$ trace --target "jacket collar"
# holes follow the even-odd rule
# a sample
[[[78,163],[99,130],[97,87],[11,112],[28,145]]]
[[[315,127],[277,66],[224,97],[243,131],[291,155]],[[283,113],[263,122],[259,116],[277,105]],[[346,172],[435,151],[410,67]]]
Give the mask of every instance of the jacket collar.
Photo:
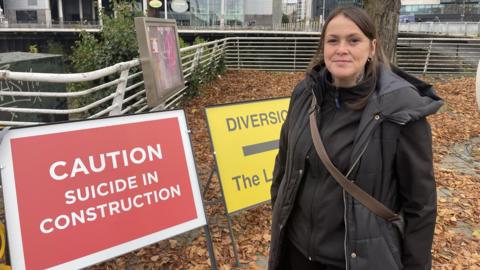
[[[443,101],[436,94],[432,86],[406,73],[395,67],[389,68],[381,67],[376,87],[376,90],[370,98],[363,112],[357,132],[355,136],[351,162],[353,164],[356,159],[372,134],[376,126],[383,121],[390,121],[402,125],[408,124],[407,123],[435,113],[443,105]]]

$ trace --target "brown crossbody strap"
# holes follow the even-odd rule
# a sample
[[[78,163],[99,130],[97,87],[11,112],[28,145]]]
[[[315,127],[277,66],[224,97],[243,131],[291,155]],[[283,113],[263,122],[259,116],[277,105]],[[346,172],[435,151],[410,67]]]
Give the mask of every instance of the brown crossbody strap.
[[[312,97],[312,106],[310,112],[310,126],[312,139],[317,153],[326,168],[341,187],[362,204],[375,214],[391,222],[401,219],[400,216],[388,208],[383,204],[371,196],[359,187],[349,180],[337,169],[328,156],[320,135],[316,119],[315,109],[317,104],[314,94]]]

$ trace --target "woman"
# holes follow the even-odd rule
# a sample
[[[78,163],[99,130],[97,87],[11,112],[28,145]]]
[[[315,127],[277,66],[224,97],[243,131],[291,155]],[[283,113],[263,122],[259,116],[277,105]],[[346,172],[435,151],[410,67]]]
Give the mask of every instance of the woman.
[[[276,159],[271,190],[273,209],[272,236],[268,269],[343,269],[360,270],[431,269],[431,250],[436,214],[436,192],[433,172],[431,132],[425,117],[436,112],[443,105],[431,86],[390,66],[382,51],[373,22],[363,10],[353,7],[347,7],[334,10],[324,25],[319,47],[305,78],[294,90],[291,98],[288,117],[282,128],[279,152]],[[342,189],[323,164],[312,143],[309,120],[309,114],[314,112],[320,134],[329,157],[335,166],[365,192],[396,213],[400,213],[405,222],[391,222],[375,214]],[[313,97],[318,105],[311,107]]]

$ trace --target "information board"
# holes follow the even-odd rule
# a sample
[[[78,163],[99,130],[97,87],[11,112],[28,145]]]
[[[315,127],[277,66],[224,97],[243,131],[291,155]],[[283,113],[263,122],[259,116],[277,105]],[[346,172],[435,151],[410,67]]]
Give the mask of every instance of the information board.
[[[270,188],[275,157],[278,151],[279,136],[281,127],[287,116],[289,98],[273,99],[217,106],[205,108],[211,139],[215,153],[218,171],[228,213],[232,213],[255,205],[270,200]]]
[[[154,107],[163,103],[170,97],[185,86],[182,67],[179,50],[178,35],[175,20],[165,20],[156,18],[144,17],[137,17],[135,20],[135,27],[139,48],[144,78],[145,85],[147,92],[147,102],[150,107]]]

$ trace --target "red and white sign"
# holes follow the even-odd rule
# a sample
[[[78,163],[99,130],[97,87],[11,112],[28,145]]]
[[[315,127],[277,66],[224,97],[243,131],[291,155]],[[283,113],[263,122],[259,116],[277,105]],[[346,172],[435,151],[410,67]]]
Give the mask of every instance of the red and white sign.
[[[82,268],[199,227],[206,223],[184,111],[171,111],[50,125],[9,130],[0,148],[1,172],[4,194],[9,244],[13,269],[67,269]]]

